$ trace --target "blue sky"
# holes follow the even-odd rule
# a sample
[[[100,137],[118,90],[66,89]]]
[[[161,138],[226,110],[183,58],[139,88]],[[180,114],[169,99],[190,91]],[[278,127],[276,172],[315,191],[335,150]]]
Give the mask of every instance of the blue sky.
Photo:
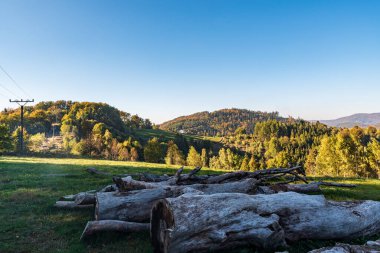
[[[380,1],[318,0],[248,0],[213,0],[150,1],[140,0],[107,1],[59,0],[0,0],[0,63],[24,90],[37,101],[67,99],[78,101],[102,101],[121,109],[151,119],[157,123],[179,116],[201,111],[235,107],[265,111],[279,111],[281,115],[313,119],[329,119],[360,112],[380,112]],[[0,84],[22,98],[28,97],[4,74],[0,72]],[[0,86],[0,108],[12,106],[7,99],[16,97]]]

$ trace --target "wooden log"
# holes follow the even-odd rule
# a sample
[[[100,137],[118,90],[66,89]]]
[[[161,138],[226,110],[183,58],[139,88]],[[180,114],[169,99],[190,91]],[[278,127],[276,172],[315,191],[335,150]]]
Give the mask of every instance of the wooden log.
[[[128,176],[123,178],[119,177],[113,177],[113,180],[116,186],[120,192],[124,192],[136,190],[147,189],[152,189],[161,187],[169,185],[168,182],[170,181],[154,182],[147,182],[135,180],[132,177]]]
[[[117,186],[114,184],[110,185],[108,185],[103,188],[98,191],[100,192],[113,192],[118,190]]]
[[[286,245],[286,241],[297,241],[303,239],[341,239],[354,238],[369,235],[373,235],[380,232],[380,202],[371,201],[357,202],[330,202],[320,195],[306,195],[293,192],[286,192],[270,195],[251,195],[236,193],[222,193],[210,195],[199,195],[185,194],[176,198],[168,198],[158,201],[151,210],[151,235],[154,252],[195,252],[224,250],[239,246],[253,246],[260,249],[273,250],[278,247]]]
[[[73,201],[57,201],[54,206],[58,208],[71,209],[86,209],[93,208],[94,206],[93,204],[89,205],[79,205],[77,204]]]
[[[189,174],[182,174],[183,170],[182,166],[175,175],[164,180],[160,180],[149,182],[138,180],[134,180],[132,176],[124,177],[114,177],[113,180],[120,191],[127,191],[143,189],[148,189],[171,185],[180,185],[203,184],[216,184],[236,181],[248,178],[254,178],[262,181],[267,181],[271,179],[281,177],[288,174],[293,176],[293,179],[288,182],[303,181],[307,183],[302,167],[297,166],[292,168],[279,168],[260,170],[253,172],[240,171],[227,173],[219,175],[205,175],[197,176],[196,173],[200,172],[200,167],[195,168]]]
[[[269,194],[281,192],[286,192],[291,191],[295,192],[308,194],[321,193],[322,191],[319,186],[336,187],[353,188],[357,186],[353,184],[332,183],[328,182],[318,181],[320,182],[314,182],[306,184],[283,184],[283,183],[271,185],[261,188],[262,192],[262,193]]]
[[[95,216],[96,220],[118,220],[140,222],[144,222],[150,220],[150,211],[153,205],[157,200],[170,197],[176,197],[186,193],[202,193],[209,194],[225,192],[255,193],[257,189],[257,180],[253,179],[248,179],[240,181],[222,184],[215,184],[209,185],[201,184],[197,184],[186,186],[174,186],[160,187],[152,189],[146,189],[128,192],[108,193],[96,193],[96,201]]]
[[[352,245],[348,244],[338,243],[333,247],[326,247],[319,249],[309,251],[309,253],[371,253],[380,252],[380,239],[376,241],[368,241],[366,244],[362,245]]]
[[[83,192],[85,193],[80,193],[76,195],[74,202],[78,205],[94,205],[96,202],[95,193],[91,193]]]
[[[89,221],[86,226],[80,238],[80,240],[82,240],[96,233],[103,232],[114,232],[129,233],[134,232],[149,231],[150,227],[150,223],[140,223],[130,222],[115,220],[103,220],[101,221]]]

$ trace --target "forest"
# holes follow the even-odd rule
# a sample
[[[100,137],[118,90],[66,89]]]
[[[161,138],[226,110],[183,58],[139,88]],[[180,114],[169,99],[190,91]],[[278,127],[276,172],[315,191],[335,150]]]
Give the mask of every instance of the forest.
[[[42,102],[25,108],[25,127],[24,132],[26,151],[31,155],[53,155],[91,157],[124,161],[141,161],[181,165],[209,167],[215,169],[253,171],[267,168],[303,165],[309,175],[380,178],[380,130],[374,127],[333,128],[317,122],[313,123],[299,119],[281,118],[276,112],[268,113],[236,109],[225,109],[211,113],[203,112],[189,116],[181,117],[156,127],[150,120],[117,109],[105,103],[58,101],[54,102]],[[0,113],[0,152],[7,154],[17,153],[20,147],[19,142],[20,129],[19,125],[20,109],[7,109]],[[151,132],[150,138],[143,138],[140,133],[142,130]],[[198,135],[219,136],[218,141]],[[170,138],[162,134],[171,132]]]

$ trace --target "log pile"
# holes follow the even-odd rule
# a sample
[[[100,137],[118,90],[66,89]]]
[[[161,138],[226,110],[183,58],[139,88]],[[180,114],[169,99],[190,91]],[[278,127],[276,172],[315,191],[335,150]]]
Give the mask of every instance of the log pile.
[[[286,246],[290,243],[305,239],[347,239],[380,233],[380,202],[369,201],[355,202],[338,202],[328,201],[321,195],[305,195],[321,193],[320,186],[345,187],[355,187],[355,185],[320,182],[308,182],[303,167],[298,166],[291,168],[277,168],[251,172],[239,171],[215,175],[199,175],[200,168],[196,168],[185,175],[182,167],[173,175],[155,175],[146,173],[125,175],[114,175],[91,168],[87,170],[90,174],[112,177],[113,183],[97,191],[89,191],[62,197],[54,206],[62,208],[95,208],[95,221],[89,221],[80,238],[84,239],[96,233],[104,231],[115,231],[125,233],[131,233],[141,231],[150,231],[154,252],[195,252],[224,250],[240,246],[251,246],[269,251]]]

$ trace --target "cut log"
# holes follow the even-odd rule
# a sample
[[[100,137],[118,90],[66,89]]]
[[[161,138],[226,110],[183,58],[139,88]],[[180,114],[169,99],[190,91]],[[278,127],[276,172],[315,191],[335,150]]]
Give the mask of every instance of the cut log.
[[[305,184],[277,184],[271,185],[267,188],[275,192],[284,192],[291,191],[301,193],[307,193],[305,194],[312,193],[320,193],[321,191],[320,186],[339,187],[344,187],[351,188],[356,187],[356,185],[350,184],[331,183],[327,182],[311,182],[313,183]]]
[[[278,247],[286,245],[286,241],[297,241],[303,239],[341,239],[354,238],[369,235],[373,235],[380,232],[380,202],[371,201],[357,202],[330,202],[320,195],[306,195],[293,192],[285,192],[271,195],[251,195],[235,193],[222,193],[210,195],[199,195],[185,194],[176,198],[169,198],[158,201],[152,209],[151,218],[151,235],[154,252],[195,252],[223,250],[238,246],[253,246],[260,249],[273,250]]]
[[[209,185],[201,184],[197,184],[186,186],[174,186],[160,187],[153,189],[145,189],[136,191],[113,193],[97,193],[96,197],[95,220],[118,220],[140,222],[149,221],[150,217],[150,211],[153,205],[157,200],[170,197],[176,197],[188,192],[197,193],[202,193],[209,194],[225,192],[255,193],[257,189],[257,180],[253,179],[248,179],[240,181],[222,184],[213,184]]]
[[[89,205],[79,205],[77,204],[73,201],[57,201],[54,206],[58,208],[71,209],[84,209],[93,208],[94,206],[93,204]]]
[[[113,192],[118,190],[117,186],[114,184],[110,185],[108,185],[103,188],[100,190],[98,191],[101,192]]]
[[[150,223],[142,223],[128,222],[116,220],[103,220],[101,221],[89,221],[86,226],[80,238],[80,240],[82,240],[96,233],[103,232],[110,232],[110,231],[114,232],[129,233],[134,232],[149,231],[150,227]]]
[[[94,205],[96,202],[95,193],[91,193],[83,192],[85,193],[80,193],[76,195],[75,200],[74,202],[78,205]]]
[[[113,180],[116,186],[120,192],[124,192],[136,190],[147,189],[152,189],[162,187],[168,185],[169,181],[155,182],[147,182],[135,180],[131,177],[129,176],[123,178],[117,177],[113,177]]]

